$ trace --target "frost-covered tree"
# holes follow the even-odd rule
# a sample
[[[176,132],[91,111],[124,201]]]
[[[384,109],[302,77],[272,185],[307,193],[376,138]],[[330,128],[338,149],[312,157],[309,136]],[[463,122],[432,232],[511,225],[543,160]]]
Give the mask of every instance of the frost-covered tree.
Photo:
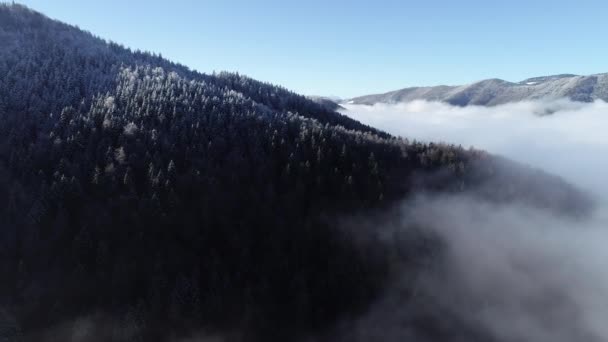
[[[202,74],[148,53],[133,51],[45,17],[21,5],[0,5],[0,235],[0,304],[11,303],[24,331],[39,331],[86,313],[116,313],[119,336],[134,336],[142,340],[159,340],[183,329],[244,329],[263,341],[278,326],[293,336],[321,330],[345,316],[365,309],[383,285],[389,268],[383,256],[357,245],[339,229],[333,218],[382,210],[416,191],[462,191],[468,188],[501,200],[520,195],[539,205],[571,209],[570,197],[584,206],[584,199],[558,180],[513,167],[501,174],[503,163],[483,153],[443,144],[425,144],[399,139],[355,121],[281,87],[256,81],[236,73]],[[533,186],[540,180],[564,191],[549,200]],[[291,336],[272,336],[287,341]]]

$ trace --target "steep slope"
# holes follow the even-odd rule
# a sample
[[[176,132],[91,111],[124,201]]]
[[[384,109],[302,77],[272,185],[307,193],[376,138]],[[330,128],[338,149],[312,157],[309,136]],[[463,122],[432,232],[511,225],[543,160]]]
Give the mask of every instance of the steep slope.
[[[415,192],[468,192],[497,201],[520,201],[566,213],[580,213],[588,208],[589,199],[559,179],[498,159],[481,152],[440,144],[422,144],[394,137],[352,120],[285,89],[234,74],[204,75],[147,53],[134,52],[48,18],[23,6],[0,4],[0,62],[0,158],[0,274],[0,311],[5,313],[25,341],[67,340],[74,336],[93,341],[169,340],[194,331],[243,333],[246,340],[290,340],[324,331],[341,318],[363,312],[381,291],[390,272],[385,255],[370,242],[359,245],[341,231],[335,219],[347,215],[377,213]],[[556,191],[549,194],[534,187],[542,181]]]
[[[598,99],[608,101],[608,73],[587,76],[567,75],[559,75],[531,78],[518,83],[513,83],[498,79],[490,79],[463,86],[452,86],[420,87],[408,88],[383,94],[362,96],[352,99],[348,103],[357,104],[372,105],[378,103],[391,103],[408,102],[416,100],[438,101],[460,106],[477,105],[492,106],[512,102],[543,99],[545,100],[567,98],[575,101],[590,102]]]
[[[144,65],[151,65],[193,80],[209,83],[220,88],[226,88],[240,92],[254,101],[261,103],[276,111],[291,111],[305,117],[315,119],[324,124],[339,125],[352,129],[384,135],[376,130],[349,119],[310,100],[280,87],[260,82],[237,74],[225,73],[207,75],[192,71],[184,66],[167,61],[156,55],[130,50],[111,42],[107,42],[75,28],[46,18],[41,14],[19,5],[8,6],[4,5],[0,20],[0,43],[4,47],[0,52],[1,60],[0,73],[7,76],[2,82],[4,98],[1,105],[16,109],[22,109],[27,105],[29,109],[41,112],[60,112],[65,106],[77,104],[81,99],[88,99],[93,96],[115,88],[118,74],[124,67]],[[33,98],[23,98],[32,93]]]

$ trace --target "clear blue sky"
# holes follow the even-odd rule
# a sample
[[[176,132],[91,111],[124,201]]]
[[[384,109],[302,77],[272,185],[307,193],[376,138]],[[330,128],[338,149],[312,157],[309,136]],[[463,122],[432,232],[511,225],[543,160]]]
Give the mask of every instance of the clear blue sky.
[[[275,83],[304,94],[333,95],[347,97],[391,90],[414,85],[460,84],[486,78],[495,77],[516,81],[533,76],[561,73],[591,74],[608,71],[608,1],[474,0],[360,1],[325,0],[265,0],[102,0],[23,0],[18,1],[52,17],[78,26],[103,37],[131,47],[160,53],[164,56],[203,72],[226,70],[239,72],[258,79]]]

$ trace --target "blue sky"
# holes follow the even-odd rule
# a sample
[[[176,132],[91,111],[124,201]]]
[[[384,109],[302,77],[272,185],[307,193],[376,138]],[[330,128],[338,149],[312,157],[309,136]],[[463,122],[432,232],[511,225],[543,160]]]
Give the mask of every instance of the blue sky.
[[[493,77],[516,81],[535,76],[560,73],[586,74],[608,72],[608,24],[608,1],[474,0],[382,1],[256,0],[112,0],[96,1],[74,0],[24,0],[18,1],[51,17],[76,25],[100,36],[134,48],[161,53],[166,57],[204,72],[226,70],[239,72],[258,79],[275,83],[304,94],[349,97],[419,85],[460,84]]]

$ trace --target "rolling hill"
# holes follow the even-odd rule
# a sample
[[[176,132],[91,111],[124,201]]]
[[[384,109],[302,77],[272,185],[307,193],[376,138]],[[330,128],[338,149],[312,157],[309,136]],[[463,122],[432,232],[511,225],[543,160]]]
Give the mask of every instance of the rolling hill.
[[[600,99],[608,102],[608,74],[600,74],[585,76],[565,74],[559,75],[530,78],[520,82],[514,83],[499,79],[489,79],[466,85],[458,86],[417,87],[407,88],[382,94],[362,96],[351,99],[347,103],[354,104],[371,105],[379,103],[393,103],[410,102],[416,100],[420,100],[444,102],[458,106],[476,105],[491,106],[514,102],[533,100],[551,100],[565,98],[575,101],[588,102]]]

